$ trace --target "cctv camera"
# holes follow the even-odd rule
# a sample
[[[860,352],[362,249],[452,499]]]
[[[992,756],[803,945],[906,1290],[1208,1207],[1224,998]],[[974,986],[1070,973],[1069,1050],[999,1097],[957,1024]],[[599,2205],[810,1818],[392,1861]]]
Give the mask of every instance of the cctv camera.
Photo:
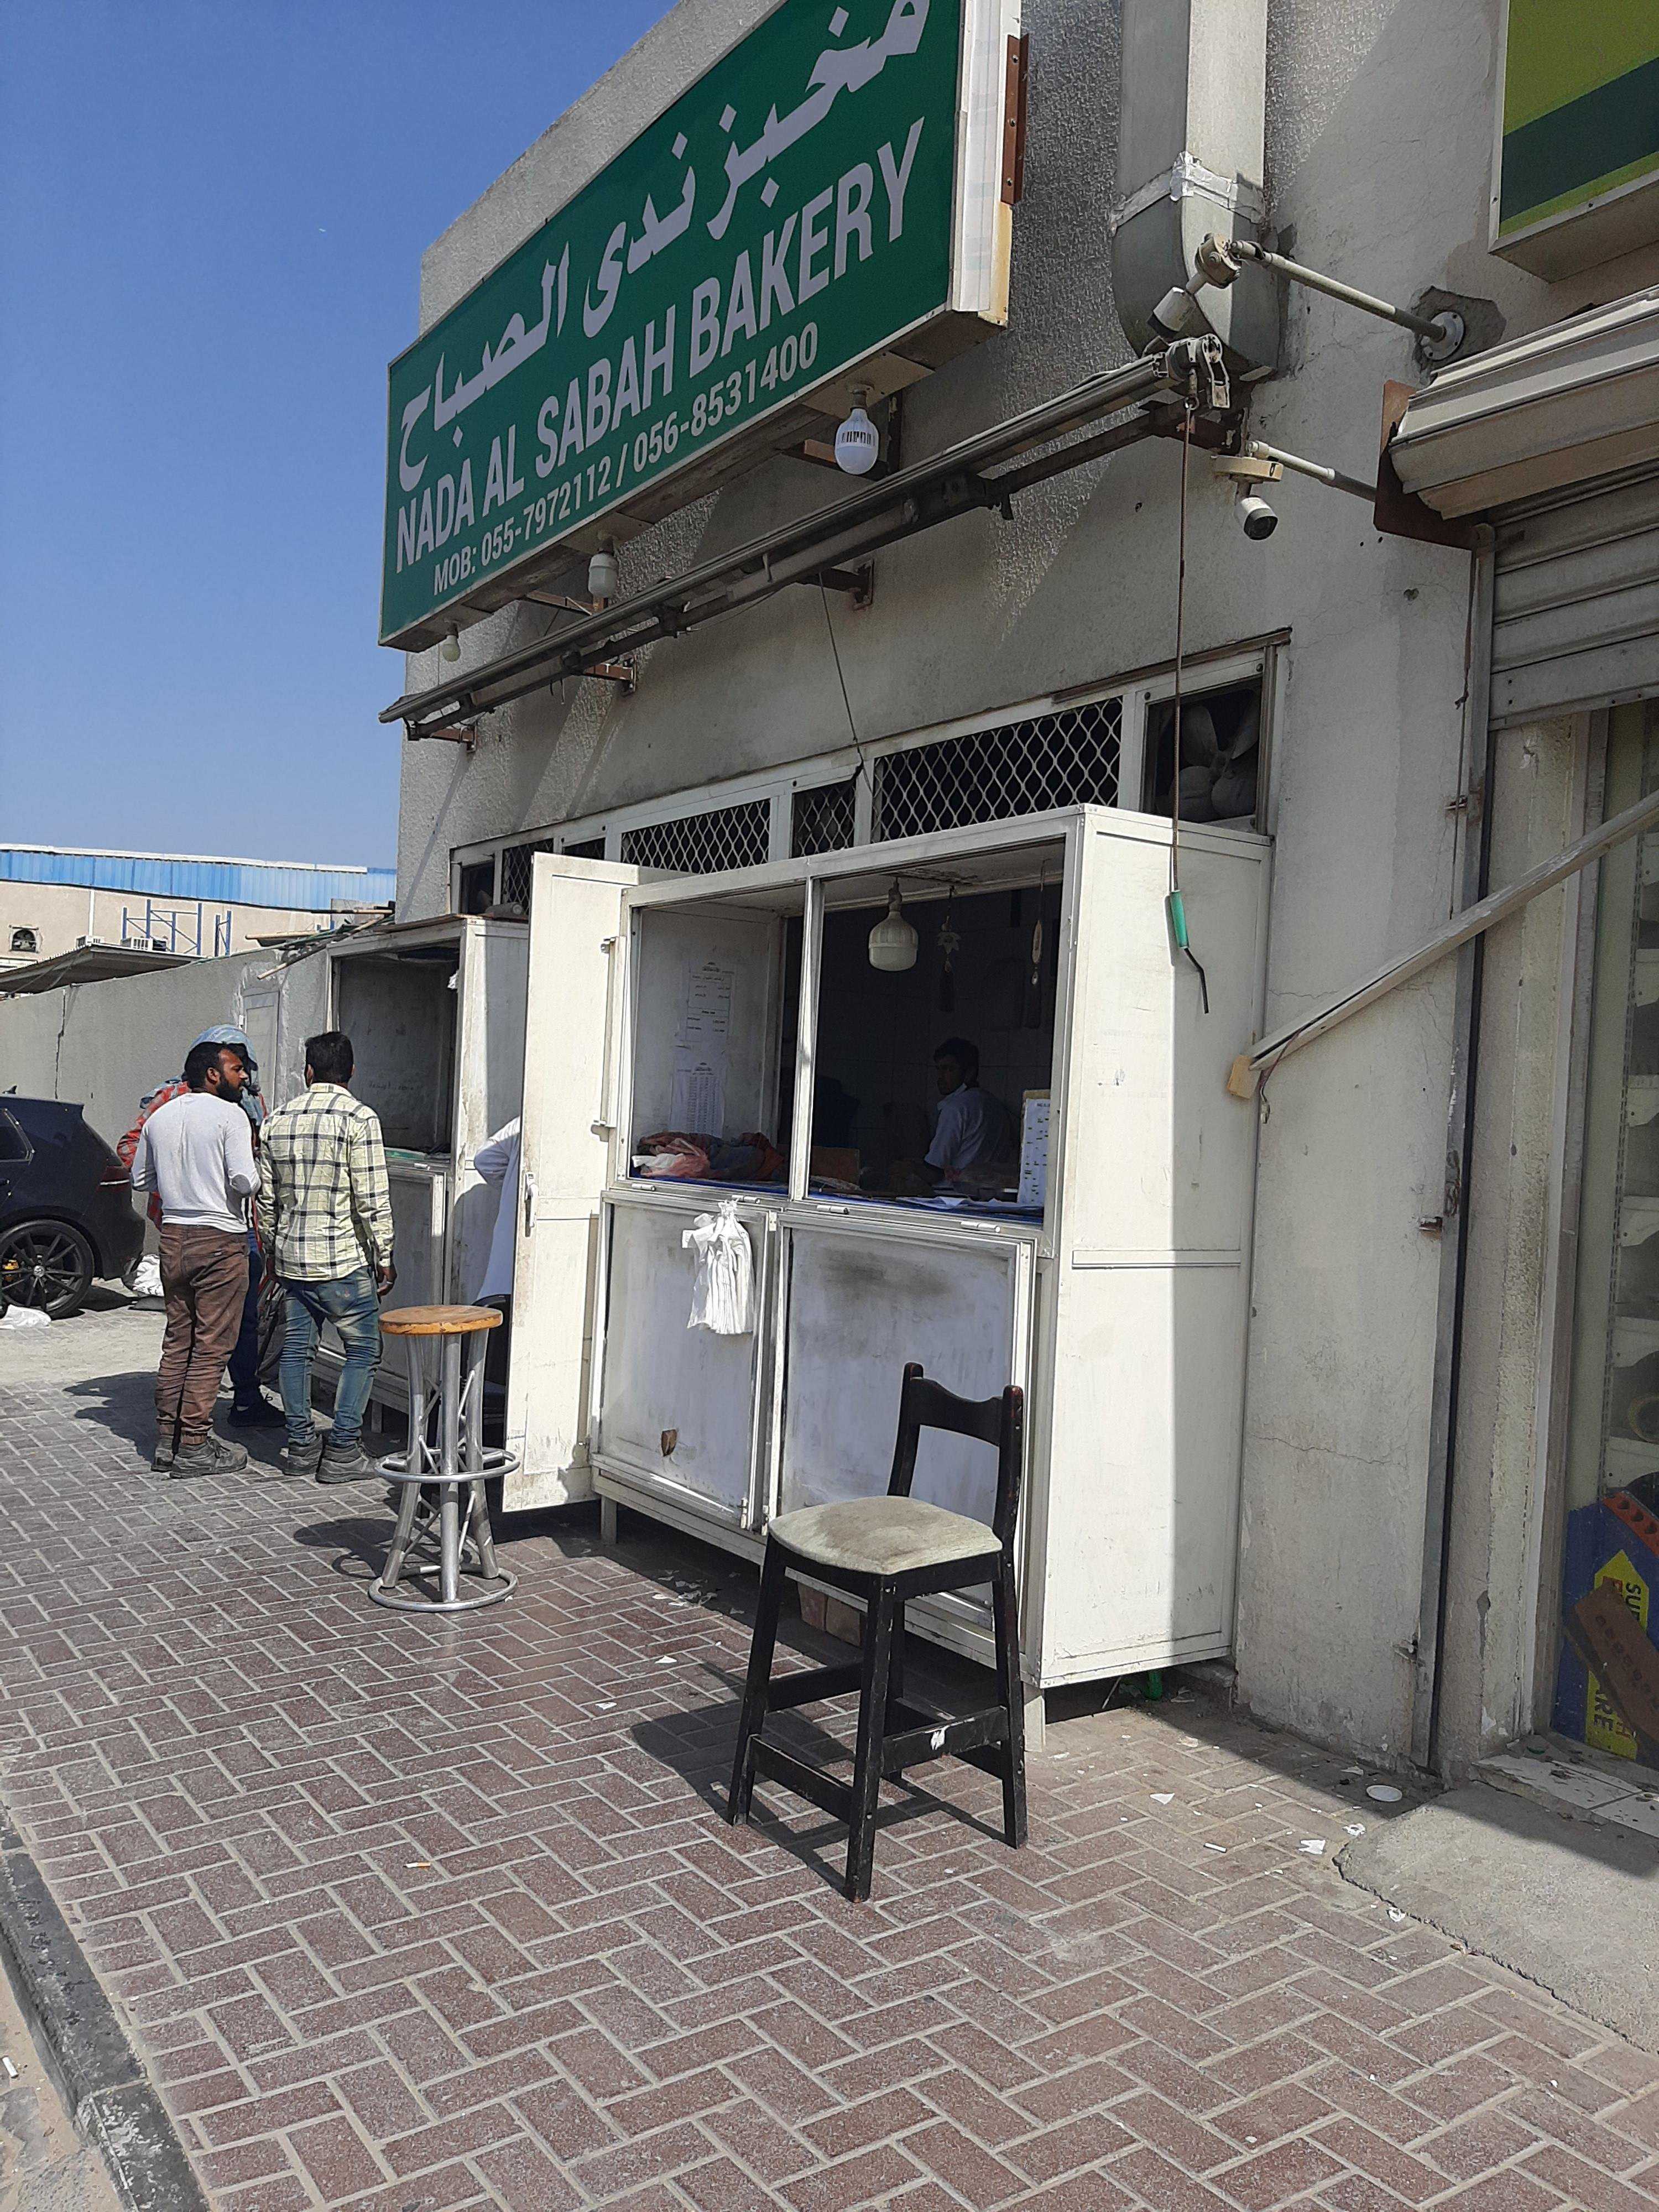
[[[1237,503],[1238,518],[1245,536],[1252,541],[1260,541],[1270,537],[1278,526],[1279,517],[1265,500],[1255,493],[1239,497]]]
[[[1200,319],[1200,312],[1192,293],[1186,289],[1176,287],[1170,289],[1160,300],[1149,318],[1150,325],[1162,336],[1170,338],[1179,337]]]

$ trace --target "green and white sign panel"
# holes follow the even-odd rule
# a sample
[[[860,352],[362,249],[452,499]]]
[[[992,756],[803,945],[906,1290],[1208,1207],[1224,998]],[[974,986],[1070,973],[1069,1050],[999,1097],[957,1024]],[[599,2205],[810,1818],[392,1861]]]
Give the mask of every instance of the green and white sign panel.
[[[1006,40],[1018,29],[1013,0],[782,0],[780,5],[390,368],[381,642],[417,646],[510,598],[515,574],[546,566],[610,514],[619,536],[675,504],[672,480],[696,465],[699,495],[724,448],[740,466],[754,456],[753,427],[941,317],[978,317],[993,328],[1006,316],[1008,214],[1000,191]]]
[[[1566,275],[1659,237],[1659,0],[1507,0],[1504,82],[1492,199],[1492,243],[1494,250],[1548,277]]]

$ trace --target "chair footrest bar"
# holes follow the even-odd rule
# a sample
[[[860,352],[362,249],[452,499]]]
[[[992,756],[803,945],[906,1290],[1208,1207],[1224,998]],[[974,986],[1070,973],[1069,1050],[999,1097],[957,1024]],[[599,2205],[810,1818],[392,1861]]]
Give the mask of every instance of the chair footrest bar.
[[[931,1726],[887,1735],[883,1747],[882,1766],[884,1775],[896,1775],[910,1765],[944,1757],[970,1759],[973,1764],[982,1763],[970,1755],[988,1746],[1005,1742],[1008,1735],[1007,1719],[999,1708],[952,1720],[940,1720]]]
[[[856,1661],[815,1668],[772,1678],[768,1686],[767,1700],[769,1710],[787,1710],[807,1703],[818,1701],[855,1692],[860,1687],[862,1674],[861,1662]]]
[[[750,1757],[754,1772],[780,1784],[843,1823],[851,1820],[853,1804],[851,1788],[757,1735],[750,1740]]]

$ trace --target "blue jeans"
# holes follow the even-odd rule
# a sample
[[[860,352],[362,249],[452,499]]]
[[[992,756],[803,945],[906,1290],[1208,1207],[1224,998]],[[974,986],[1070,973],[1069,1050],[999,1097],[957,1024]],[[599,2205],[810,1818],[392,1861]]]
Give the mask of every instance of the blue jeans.
[[[343,1278],[320,1281],[283,1279],[285,1334],[279,1371],[281,1392],[290,1445],[301,1446],[313,1440],[310,1390],[313,1360],[322,1326],[331,1322],[341,1339],[346,1358],[336,1389],[330,1446],[343,1449],[357,1445],[372,1381],[381,1354],[381,1334],[378,1300],[373,1278],[366,1268]]]
[[[228,1364],[235,1405],[241,1407],[252,1405],[258,1397],[258,1328],[260,1290],[263,1264],[257,1241],[250,1231],[249,1241],[249,1288],[244,1305],[239,1336]]]

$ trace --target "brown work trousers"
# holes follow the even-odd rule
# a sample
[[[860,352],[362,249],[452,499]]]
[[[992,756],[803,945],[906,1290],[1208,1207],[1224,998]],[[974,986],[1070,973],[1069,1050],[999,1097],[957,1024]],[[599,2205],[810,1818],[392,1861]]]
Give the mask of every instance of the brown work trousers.
[[[237,1340],[248,1289],[249,1251],[247,1236],[212,1228],[164,1225],[160,1233],[160,1261],[167,1320],[155,1391],[158,1430],[162,1443],[171,1441],[175,1423],[179,1448],[199,1443],[206,1437],[226,1364]]]

